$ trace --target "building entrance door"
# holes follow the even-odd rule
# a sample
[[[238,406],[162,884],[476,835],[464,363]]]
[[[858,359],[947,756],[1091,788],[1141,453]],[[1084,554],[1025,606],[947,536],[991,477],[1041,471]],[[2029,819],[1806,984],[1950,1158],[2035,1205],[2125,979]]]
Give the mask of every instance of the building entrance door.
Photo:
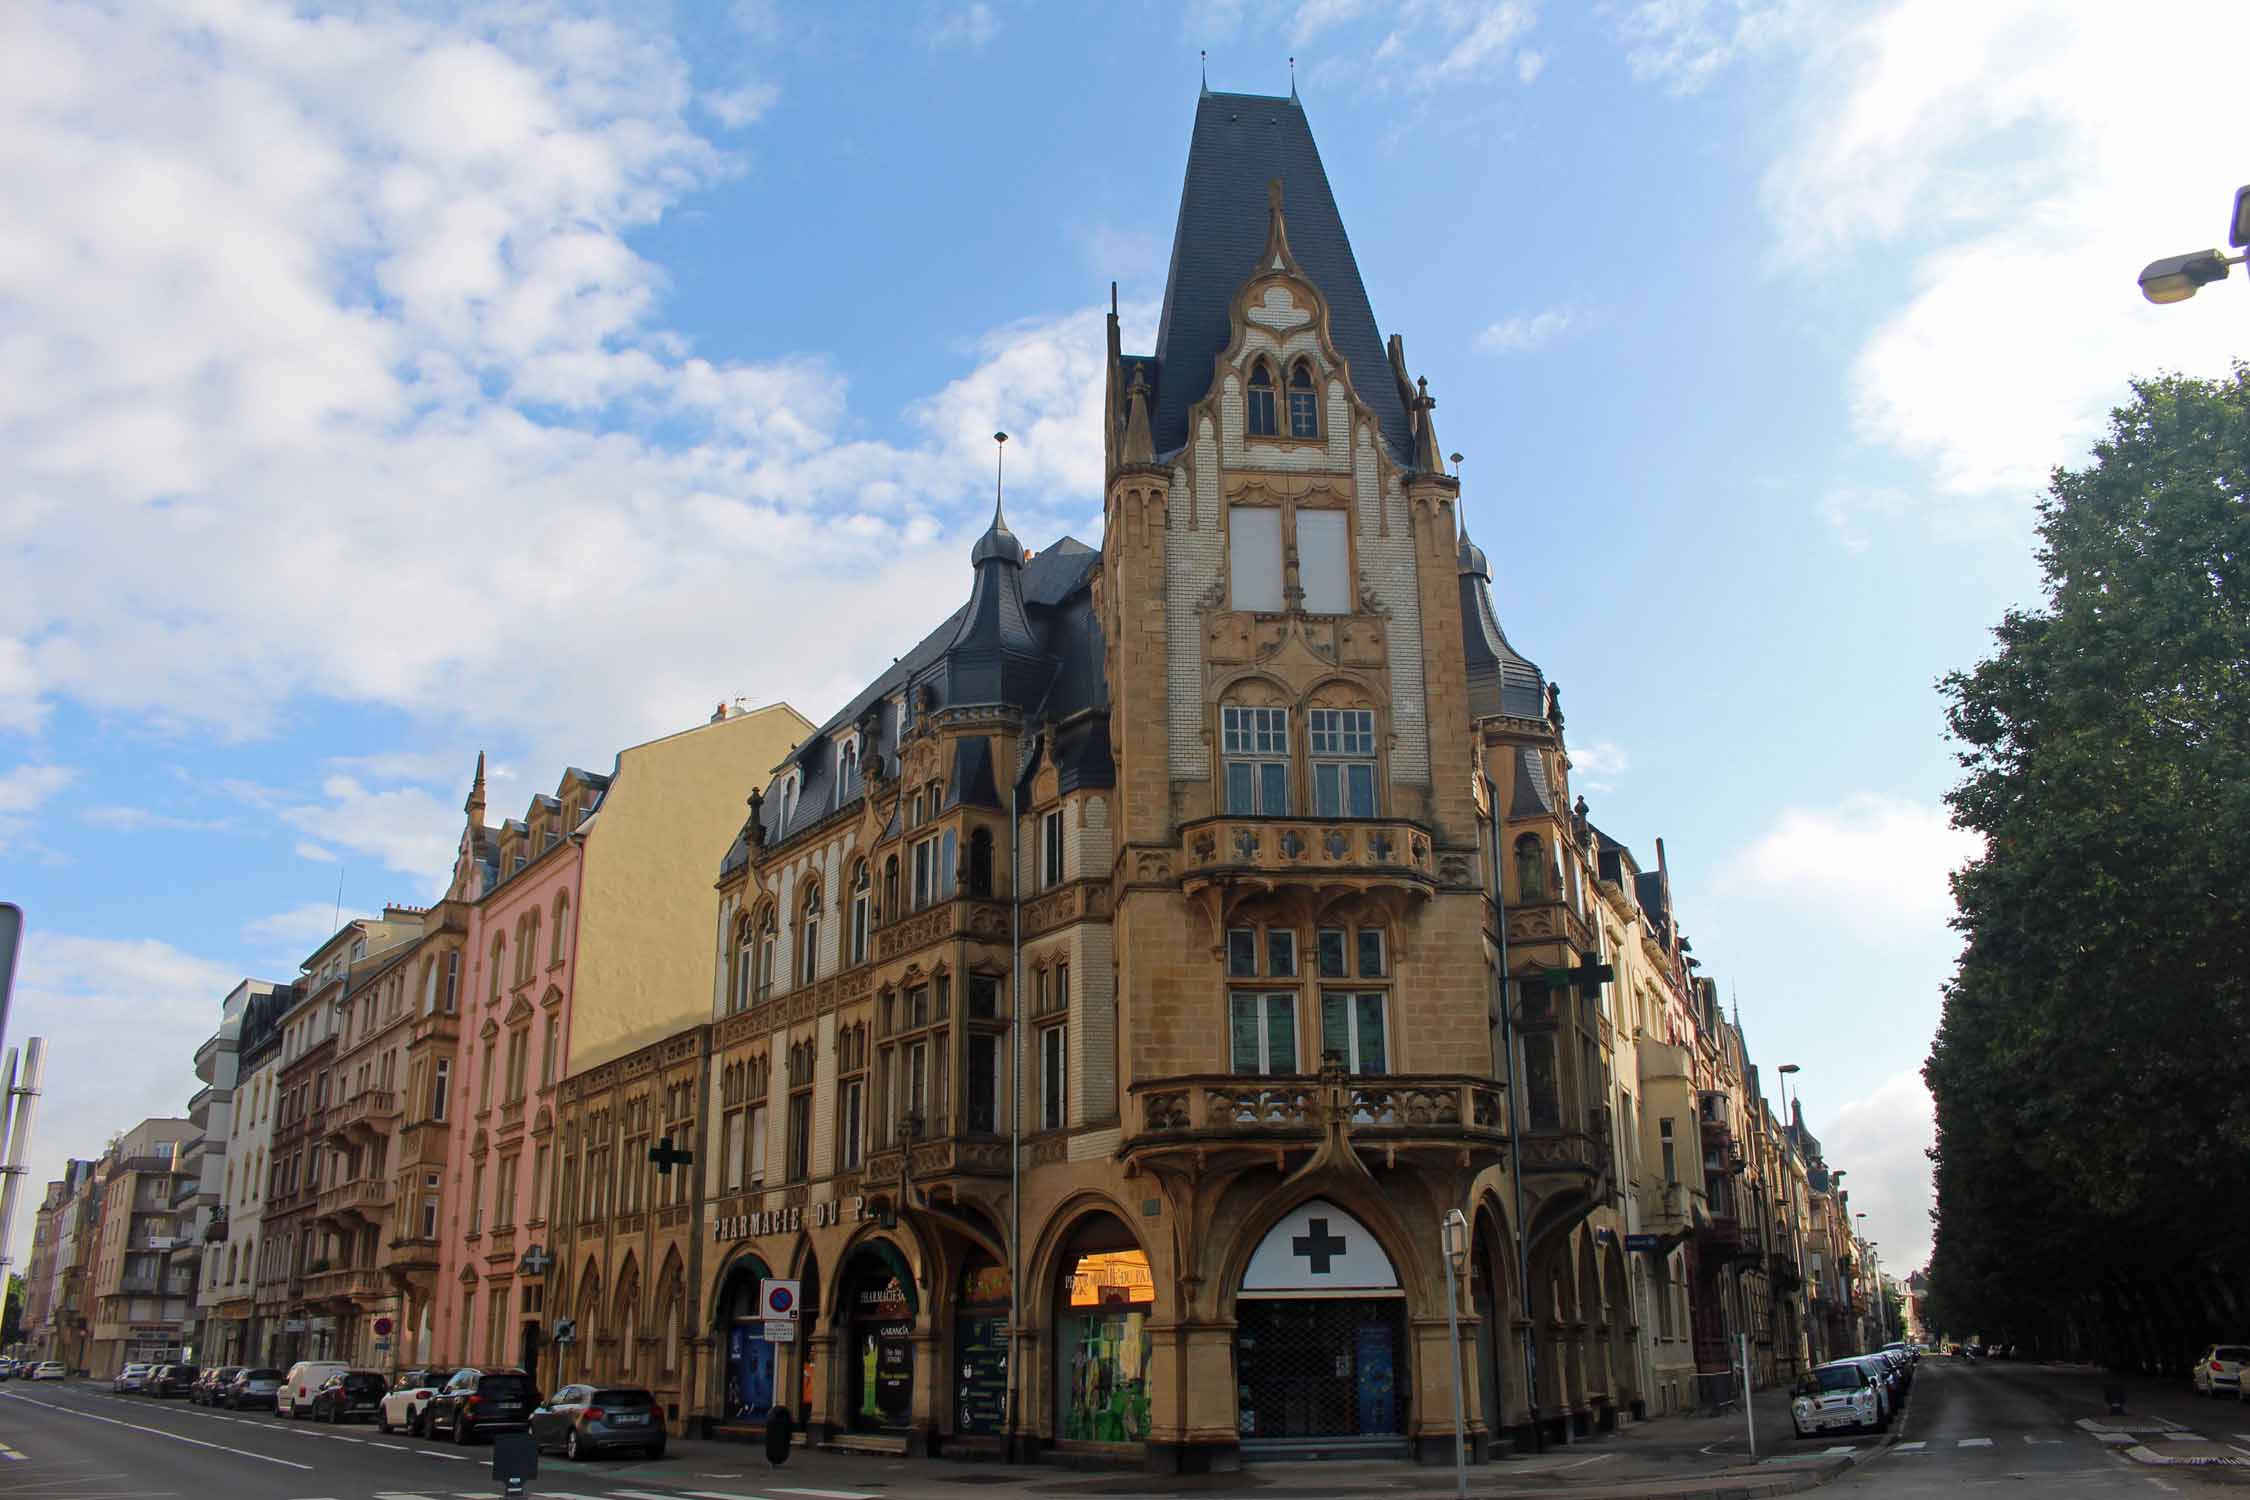
[[[1406,1453],[1408,1377],[1405,1300],[1393,1264],[1363,1223],[1335,1202],[1314,1199],[1286,1216],[1267,1234],[1250,1260],[1237,1304],[1235,1346],[1239,1431],[1245,1457],[1283,1457],[1312,1452]]]

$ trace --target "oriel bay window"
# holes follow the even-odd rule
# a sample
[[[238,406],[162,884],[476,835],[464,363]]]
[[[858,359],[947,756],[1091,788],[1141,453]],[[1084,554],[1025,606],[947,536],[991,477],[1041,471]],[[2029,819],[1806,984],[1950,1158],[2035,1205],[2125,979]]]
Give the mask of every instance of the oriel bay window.
[[[1357,979],[1363,983],[1353,988],[1323,987],[1321,997],[1321,1053],[1323,1065],[1333,1062],[1353,1074],[1381,1074],[1389,1072],[1387,943],[1381,927],[1322,928],[1316,932],[1316,962],[1321,980]]]
[[[945,1065],[950,1009],[950,977],[940,974],[931,982],[884,994],[878,1005],[880,1048],[877,1064],[877,1089],[881,1118],[875,1123],[878,1136],[888,1146],[904,1142],[903,1126],[909,1116],[918,1122],[919,1133],[926,1136],[946,1134],[950,1071]]]

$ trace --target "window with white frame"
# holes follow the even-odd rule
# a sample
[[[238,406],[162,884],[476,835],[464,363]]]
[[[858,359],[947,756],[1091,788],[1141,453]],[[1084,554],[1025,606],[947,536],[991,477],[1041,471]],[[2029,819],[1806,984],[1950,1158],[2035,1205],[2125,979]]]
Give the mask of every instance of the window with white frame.
[[[1293,983],[1299,972],[1295,929],[1282,926],[1229,928],[1225,942],[1228,971],[1230,1069],[1241,1074],[1277,1074],[1299,1072],[1297,1033],[1298,992]]]
[[[1289,811],[1289,712],[1286,708],[1229,704],[1222,707],[1222,747],[1225,784],[1225,811],[1234,816],[1286,816]]]
[[[807,891],[799,933],[800,959],[800,982],[808,986],[816,981],[818,973],[821,897],[817,881]]]
[[[1254,362],[1249,378],[1246,399],[1246,415],[1249,434],[1255,436],[1278,436],[1277,396],[1272,368],[1265,359],[1261,358]]]
[[[753,969],[754,997],[762,999],[770,994],[775,976],[778,921],[775,908],[768,904],[760,914],[755,965]]]
[[[1292,438],[1309,439],[1319,437],[1318,397],[1309,361],[1300,358],[1291,368],[1287,398],[1289,433]]]
[[[1324,817],[1374,817],[1378,814],[1375,715],[1371,709],[1317,708],[1308,711],[1314,815]]]

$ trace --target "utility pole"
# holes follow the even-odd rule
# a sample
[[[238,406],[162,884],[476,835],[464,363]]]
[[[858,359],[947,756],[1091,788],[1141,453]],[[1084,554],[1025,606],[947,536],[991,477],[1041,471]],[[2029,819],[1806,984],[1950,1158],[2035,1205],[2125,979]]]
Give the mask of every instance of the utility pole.
[[[13,1216],[25,1170],[24,1164],[43,1067],[44,1040],[33,1036],[24,1046],[20,1079],[17,1053],[11,1048],[6,1060],[4,1090],[0,1090],[0,1291],[4,1291],[9,1260],[8,1248]]]

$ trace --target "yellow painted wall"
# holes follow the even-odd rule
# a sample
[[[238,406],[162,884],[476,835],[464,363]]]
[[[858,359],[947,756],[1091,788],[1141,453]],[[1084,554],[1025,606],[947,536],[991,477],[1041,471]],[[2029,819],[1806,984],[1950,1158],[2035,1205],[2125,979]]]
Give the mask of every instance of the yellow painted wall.
[[[716,883],[721,861],[747,817],[746,798],[814,727],[787,704],[776,704],[622,751],[597,816],[587,830],[568,1045],[568,1072],[575,1074],[710,1017],[714,998]]]

